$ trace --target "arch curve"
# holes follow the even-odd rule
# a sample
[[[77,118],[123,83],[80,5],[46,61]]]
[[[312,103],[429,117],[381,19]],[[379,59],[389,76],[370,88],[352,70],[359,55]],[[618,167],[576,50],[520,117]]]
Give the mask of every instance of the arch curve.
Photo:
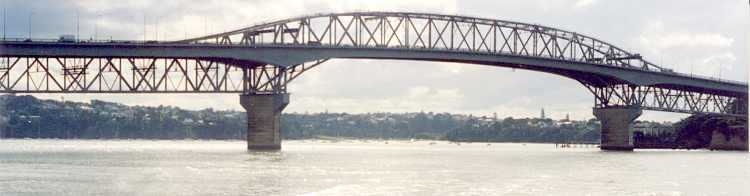
[[[671,72],[671,70],[663,68],[643,59],[639,54],[630,52],[598,39],[571,31],[534,24],[474,17],[438,14],[403,12],[348,12],[346,13],[320,14],[273,21],[231,31],[178,41],[173,43],[202,43],[255,46],[268,45],[300,45],[314,47],[344,47],[382,49],[407,49],[415,50],[471,52],[481,54],[495,54],[550,58],[560,60],[589,63],[659,72]]]

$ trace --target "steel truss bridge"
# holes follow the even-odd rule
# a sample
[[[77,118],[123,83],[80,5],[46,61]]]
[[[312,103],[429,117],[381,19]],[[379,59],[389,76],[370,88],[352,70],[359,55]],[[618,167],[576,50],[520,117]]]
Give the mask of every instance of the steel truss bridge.
[[[637,53],[630,52],[598,39],[570,31],[526,23],[459,16],[417,13],[375,12],[348,13],[313,15],[264,23],[232,31],[184,40],[164,42],[159,41],[69,40],[6,39],[0,42],[0,93],[211,93],[284,94],[288,84],[301,74],[331,59],[385,59],[454,62],[523,69],[560,75],[578,81],[594,95],[594,108],[635,107],[650,110],[686,113],[709,113],[746,116],[747,112],[748,83],[682,74],[659,66],[646,60]]]

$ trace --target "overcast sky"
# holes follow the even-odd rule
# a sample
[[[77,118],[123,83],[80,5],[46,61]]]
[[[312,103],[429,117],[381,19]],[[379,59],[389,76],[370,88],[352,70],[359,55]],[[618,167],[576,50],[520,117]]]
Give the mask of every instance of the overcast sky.
[[[650,61],[680,72],[722,77],[727,79],[747,81],[750,14],[747,0],[727,0],[717,1],[695,0],[460,0],[262,0],[233,1],[229,0],[200,1],[140,0],[115,1],[0,0],[6,13],[6,37],[29,37],[29,27],[34,38],[54,38],[62,34],[76,34],[76,15],[80,16],[80,37],[87,39],[96,35],[101,39],[141,39],[145,39],[175,40],[244,27],[262,22],[308,14],[353,11],[403,11],[466,15],[531,23],[560,28],[595,37],[642,55]],[[558,119],[568,114],[574,119],[592,118],[593,96],[576,81],[549,74],[518,70],[464,64],[379,60],[332,60],[304,74],[289,86],[293,99],[286,112],[320,112],[324,111],[356,113],[373,112],[408,112],[421,111],[446,112],[505,117],[527,117],[538,116],[542,107],[550,117]],[[62,95],[67,100],[85,101],[95,99],[120,102],[130,105],[172,105],[190,109],[216,108],[241,110],[237,95]],[[658,112],[644,112],[641,120],[672,121],[685,116]],[[53,95],[35,95],[43,98],[62,99],[61,94]]]

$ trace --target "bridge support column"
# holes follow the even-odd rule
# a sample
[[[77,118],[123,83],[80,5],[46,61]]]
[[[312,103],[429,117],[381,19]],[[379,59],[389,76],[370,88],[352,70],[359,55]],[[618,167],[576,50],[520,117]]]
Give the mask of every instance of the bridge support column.
[[[289,103],[289,95],[285,93],[283,94],[246,94],[240,95],[240,102],[247,114],[247,146],[248,150],[270,150],[272,151],[281,149],[280,122],[280,117],[283,110]]]
[[[632,151],[634,147],[632,139],[633,133],[632,127],[633,123],[642,113],[642,109],[638,108],[614,107],[610,108],[594,108],[593,113],[596,118],[601,122],[601,142],[600,149],[604,150],[627,151]]]

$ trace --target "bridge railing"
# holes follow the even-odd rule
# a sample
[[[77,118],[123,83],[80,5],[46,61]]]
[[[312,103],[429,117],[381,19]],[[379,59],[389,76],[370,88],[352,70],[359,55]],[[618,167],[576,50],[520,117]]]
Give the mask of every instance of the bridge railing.
[[[39,43],[97,43],[120,44],[155,44],[166,43],[165,41],[149,40],[144,41],[142,40],[125,40],[103,39],[61,39],[39,38],[31,38],[33,39],[27,38],[0,38],[0,42],[16,42]]]

